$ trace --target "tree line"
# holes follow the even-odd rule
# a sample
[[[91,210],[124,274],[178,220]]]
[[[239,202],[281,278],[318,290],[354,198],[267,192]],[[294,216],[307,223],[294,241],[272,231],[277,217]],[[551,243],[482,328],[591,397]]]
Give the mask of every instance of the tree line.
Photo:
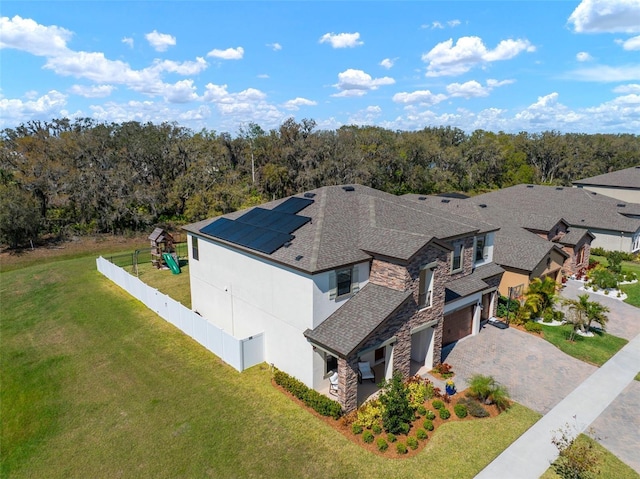
[[[326,185],[357,183],[395,194],[413,193],[434,194],[454,191],[472,194],[522,183],[569,185],[574,180],[633,166],[640,163],[640,142],[637,134],[563,134],[556,131],[510,134],[477,130],[470,134],[453,127],[428,127],[418,131],[395,131],[375,126],[344,126],[335,130],[319,130],[312,119],[288,119],[277,129],[267,131],[250,122],[234,135],[204,129],[196,132],[175,123],[105,123],[86,118],[71,120],[65,118],[48,121],[32,121],[2,131],[0,138],[0,241],[15,247],[39,236],[147,230],[153,225],[196,221]]]

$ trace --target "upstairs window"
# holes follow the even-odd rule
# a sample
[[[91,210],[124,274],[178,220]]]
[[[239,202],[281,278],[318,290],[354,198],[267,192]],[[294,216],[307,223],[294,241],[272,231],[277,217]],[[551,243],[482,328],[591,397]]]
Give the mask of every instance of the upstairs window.
[[[418,306],[421,308],[427,308],[431,307],[432,303],[433,288],[434,280],[434,268],[426,267],[420,270],[419,287],[419,293]]]
[[[198,240],[198,238],[194,236],[193,238],[192,236],[192,258],[195,260],[199,260]]]
[[[486,244],[486,236],[483,235],[476,238],[475,258],[475,262],[481,262],[488,258],[488,248]]]
[[[463,245],[460,241],[454,244],[454,250],[452,254],[451,272],[456,272],[461,270],[462,268],[463,249]]]
[[[330,299],[340,298],[348,295],[356,293],[359,289],[358,273],[357,266],[341,269],[331,272],[329,277],[330,285],[330,291],[329,293]]]

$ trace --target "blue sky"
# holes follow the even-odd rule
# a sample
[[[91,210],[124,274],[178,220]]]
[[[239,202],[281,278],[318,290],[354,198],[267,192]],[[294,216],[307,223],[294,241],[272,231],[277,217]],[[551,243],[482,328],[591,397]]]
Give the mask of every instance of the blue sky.
[[[346,124],[373,125],[391,129],[416,130],[430,126],[451,125],[469,132],[478,129],[507,132],[557,130],[564,132],[640,133],[640,0],[587,0],[579,1],[452,1],[336,2],[94,1],[2,2],[0,33],[0,129],[35,119],[91,117],[99,121],[175,122],[186,127],[234,133],[251,121],[270,131],[289,117],[314,119],[320,129],[334,129]]]

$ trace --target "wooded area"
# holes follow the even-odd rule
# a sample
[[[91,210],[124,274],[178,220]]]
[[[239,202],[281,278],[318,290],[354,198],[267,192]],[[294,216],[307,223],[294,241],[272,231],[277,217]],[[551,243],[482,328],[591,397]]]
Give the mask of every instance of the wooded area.
[[[396,194],[412,193],[433,194],[456,191],[472,194],[522,183],[535,183],[569,185],[572,181],[640,164],[640,137],[628,134],[564,134],[557,132],[507,134],[478,130],[470,134],[452,127],[429,127],[419,131],[394,131],[372,126],[345,126],[335,130],[317,130],[315,121],[287,119],[279,128],[267,132],[252,122],[234,135],[207,130],[195,132],[176,124],[102,123],[87,119],[58,119],[47,122],[33,121],[2,131],[0,161],[0,241],[14,247],[44,234],[60,235],[148,230],[153,226],[192,222],[326,185],[358,183]]]

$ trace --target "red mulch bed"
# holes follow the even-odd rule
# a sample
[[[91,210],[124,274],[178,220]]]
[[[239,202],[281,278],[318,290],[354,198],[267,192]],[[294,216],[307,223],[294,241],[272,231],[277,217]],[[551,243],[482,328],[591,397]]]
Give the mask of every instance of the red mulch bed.
[[[376,435],[373,442],[368,444],[364,442],[362,433],[357,435],[352,432],[351,425],[346,416],[336,420],[330,417],[321,415],[291,394],[272,380],[272,385],[308,412],[345,436],[348,440],[369,451],[384,457],[395,458],[408,458],[416,455],[426,446],[442,424],[451,422],[480,420],[497,417],[501,413],[495,405],[483,406],[490,415],[486,418],[476,418],[470,415],[462,419],[458,418],[454,411],[454,407],[460,399],[465,397],[465,391],[459,392],[451,398],[449,403],[444,404],[451,414],[450,418],[446,420],[440,418],[437,411],[431,404],[433,399],[425,403],[426,409],[434,412],[437,416],[432,420],[434,427],[434,431],[427,431],[428,436],[427,440],[419,440],[417,449],[407,448],[408,452],[400,455],[396,450],[396,443],[401,442],[406,443],[407,437],[416,436],[416,431],[423,427],[424,417],[414,420],[408,436],[400,434],[396,435],[397,439],[395,443],[388,443],[389,447],[386,451],[382,452],[378,450],[376,442],[380,436],[386,440],[387,434],[384,430],[381,434]]]

